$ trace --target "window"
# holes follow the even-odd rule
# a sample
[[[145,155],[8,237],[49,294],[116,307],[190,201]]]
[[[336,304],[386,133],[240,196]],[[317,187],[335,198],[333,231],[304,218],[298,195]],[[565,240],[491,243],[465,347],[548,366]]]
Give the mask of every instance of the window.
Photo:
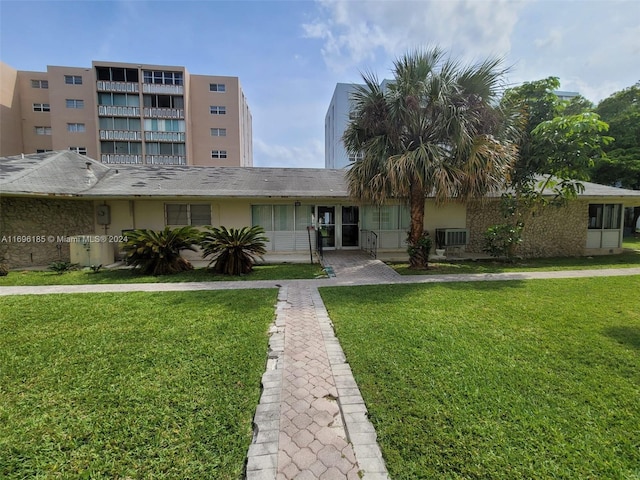
[[[67,131],[72,132],[81,133],[86,131],[85,124],[83,123],[67,123]]]
[[[85,155],[87,154],[87,150],[86,147],[70,146],[69,149],[71,151],[80,154]]]
[[[99,117],[99,128],[102,130],[115,130],[136,131],[140,131],[141,127],[141,120],[138,118],[116,117]]]
[[[36,112],[50,112],[50,104],[46,103],[34,103],[33,106],[33,111]]]
[[[36,126],[35,129],[35,133],[38,135],[51,135],[51,127],[49,126]]]
[[[226,114],[226,107],[224,106],[210,106],[210,113],[213,115],[222,115]]]
[[[37,80],[33,79],[32,78],[31,83],[32,88],[48,89],[49,85],[48,84],[48,80]]]
[[[364,153],[361,151],[354,154],[355,153],[350,153],[348,156],[348,161],[351,162],[355,162],[364,158]]]
[[[214,159],[223,159],[227,158],[227,151],[225,150],[212,150],[211,154],[211,158]]]
[[[180,109],[184,108],[184,99],[182,96],[160,95],[145,94],[143,97],[143,103],[144,107],[171,108]]]
[[[167,225],[187,225],[196,226],[211,225],[211,208],[209,204],[165,204],[165,220]]]
[[[134,69],[118,67],[107,67],[97,66],[96,71],[97,79],[103,81],[108,81],[131,82],[138,83],[138,70]]]
[[[211,83],[210,86],[210,91],[213,92],[219,92],[221,93],[226,92],[226,85],[224,84]]]
[[[185,132],[186,125],[184,120],[155,119],[144,119],[144,130],[147,131],[170,132]]]
[[[99,105],[118,106],[127,106],[140,107],[139,96],[135,94],[128,94],[110,93],[98,92],[98,101]]]
[[[226,128],[211,128],[211,136],[226,136]]]
[[[146,153],[149,155],[170,155],[183,156],[186,154],[185,145],[184,143],[177,143],[155,142],[146,142]]]
[[[588,228],[592,230],[596,229],[615,230],[620,229],[621,224],[622,208],[622,204],[589,204],[589,221]]]
[[[54,150],[48,149],[38,149],[37,148],[36,153],[44,153],[51,152]]]
[[[78,99],[66,99],[66,108],[79,109],[83,109],[84,107],[84,100]]]
[[[158,71],[154,71],[146,70],[143,73],[143,82],[150,84],[179,85],[183,85],[183,72]]]
[[[114,141],[101,141],[101,154],[121,154],[138,155],[142,154],[142,147],[140,142]]]
[[[66,75],[64,76],[65,84],[76,85],[82,85],[82,77],[77,75]]]
[[[252,205],[252,226],[262,226],[266,231],[306,231],[308,226],[313,225],[315,207],[312,205]]]

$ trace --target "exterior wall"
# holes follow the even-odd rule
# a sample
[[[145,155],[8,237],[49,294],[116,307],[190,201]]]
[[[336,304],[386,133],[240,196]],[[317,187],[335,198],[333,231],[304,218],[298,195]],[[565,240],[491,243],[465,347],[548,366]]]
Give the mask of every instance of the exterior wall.
[[[0,259],[2,255],[10,268],[37,266],[43,266],[57,260],[70,261],[70,243],[62,240],[64,236],[85,235],[94,233],[94,214],[92,201],[82,200],[45,199],[9,197],[0,197]]]
[[[433,239],[435,239],[435,233],[436,229],[447,228],[467,228],[466,221],[466,206],[461,203],[453,203],[437,206],[433,200],[427,200],[425,206],[425,228]]]
[[[19,115],[22,126],[22,147],[23,151],[15,152],[16,154],[23,153],[34,153],[38,150],[53,150],[53,132],[49,135],[40,135],[36,134],[36,126],[51,127],[51,114],[44,112],[33,112],[33,103],[50,103],[49,96],[49,89],[33,88],[31,84],[31,80],[48,80],[47,74],[43,72],[18,72],[19,92],[20,90]]]
[[[527,222],[523,235],[523,243],[516,249],[516,254],[525,257],[585,256],[587,240],[588,201],[579,200],[570,202],[567,206],[559,208],[550,207]],[[498,199],[492,199],[482,203],[477,201],[468,205],[467,212],[467,226],[470,230],[470,242],[465,251],[473,253],[483,253],[484,233],[490,226],[504,222],[500,212]]]
[[[22,134],[21,106],[20,101],[18,72],[4,63],[0,62],[0,95],[0,156],[5,156],[16,155],[24,152]]]
[[[348,156],[344,147],[342,140],[342,136],[346,128],[349,119],[350,105],[349,97],[355,88],[355,84],[337,83],[325,119],[325,168],[334,169],[343,168],[349,164]]]

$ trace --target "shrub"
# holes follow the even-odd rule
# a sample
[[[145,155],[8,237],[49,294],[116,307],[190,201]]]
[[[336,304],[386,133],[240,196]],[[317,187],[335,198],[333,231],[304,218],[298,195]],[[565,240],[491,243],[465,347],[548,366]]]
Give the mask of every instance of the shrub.
[[[245,274],[251,272],[257,257],[266,253],[265,245],[268,239],[263,228],[259,226],[247,227],[240,229],[222,227],[208,227],[208,231],[204,233],[200,244],[203,250],[203,257],[213,256],[208,266],[213,265],[213,269],[218,273],[233,275]]]
[[[483,250],[494,257],[505,257],[509,260],[513,259],[515,253],[515,249],[522,241],[522,231],[524,226],[520,223],[515,225],[505,224],[494,225],[488,228],[484,235],[484,246]]]
[[[55,261],[49,264],[48,269],[60,274],[73,270],[77,268],[77,264],[73,264],[69,262],[65,261]]]
[[[194,246],[200,241],[200,232],[192,227],[186,226],[172,229],[168,227],[161,231],[155,231],[147,229],[137,229],[127,233],[128,239],[123,248],[125,252],[127,264],[139,269],[144,275],[162,275],[178,273],[189,270],[193,268],[190,262],[181,256],[181,250],[197,251]]]
[[[9,271],[9,270],[6,264],[0,262],[0,276],[7,276]]]

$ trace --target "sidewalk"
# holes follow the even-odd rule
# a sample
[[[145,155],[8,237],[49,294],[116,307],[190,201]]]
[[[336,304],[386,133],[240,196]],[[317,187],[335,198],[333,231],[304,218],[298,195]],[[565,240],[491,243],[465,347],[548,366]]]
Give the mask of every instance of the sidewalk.
[[[247,456],[246,480],[331,479],[355,479],[376,480],[389,478],[376,439],[375,431],[367,417],[367,410],[340,345],[334,334],[331,322],[318,291],[318,286],[338,286],[383,284],[488,281],[519,281],[536,279],[634,275],[640,275],[640,268],[460,275],[402,276],[380,261],[355,252],[349,255],[331,254],[325,256],[325,264],[330,264],[336,277],[316,280],[224,282],[13,287],[0,287],[0,295],[145,291],[174,291],[267,288],[279,288],[276,318],[270,332],[269,352],[266,371],[262,377],[263,392],[254,417],[254,437]]]

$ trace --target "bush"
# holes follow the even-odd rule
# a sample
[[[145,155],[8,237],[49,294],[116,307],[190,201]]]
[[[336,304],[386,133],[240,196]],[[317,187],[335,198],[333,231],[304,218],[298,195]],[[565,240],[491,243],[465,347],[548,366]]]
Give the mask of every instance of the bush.
[[[0,262],[0,276],[7,276],[9,271],[9,270],[6,264]]]
[[[197,251],[194,246],[200,241],[200,232],[192,227],[186,226],[172,229],[167,227],[162,231],[156,231],[145,229],[134,230],[127,233],[128,240],[123,246],[126,256],[126,263],[139,269],[144,275],[163,275],[177,273],[193,269],[192,264],[181,256],[181,250]]]
[[[213,256],[208,266],[213,265],[213,269],[218,273],[233,275],[245,274],[251,272],[257,257],[266,253],[265,245],[268,239],[263,228],[259,226],[247,227],[240,229],[222,227],[208,227],[208,231],[204,233],[200,244],[203,250],[203,257]]]
[[[73,270],[77,268],[77,264],[73,264],[69,262],[65,261],[56,261],[49,264],[48,269],[60,274]]]
[[[509,260],[513,259],[515,253],[515,249],[522,241],[522,235],[523,225],[519,223],[515,225],[505,224],[494,225],[488,228],[484,235],[484,246],[483,250],[488,253],[493,257],[504,257]]]

